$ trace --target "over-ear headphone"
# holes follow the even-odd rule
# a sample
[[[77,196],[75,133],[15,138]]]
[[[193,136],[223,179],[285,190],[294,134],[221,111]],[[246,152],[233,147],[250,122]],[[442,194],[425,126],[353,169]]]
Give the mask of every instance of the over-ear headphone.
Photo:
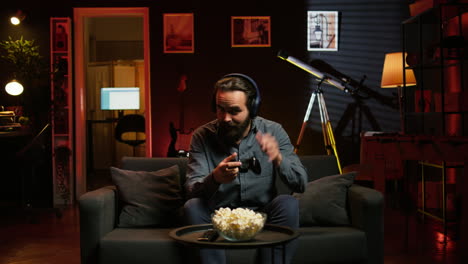
[[[261,101],[261,98],[259,89],[255,81],[250,77],[244,74],[240,73],[231,73],[226,75],[221,78],[222,79],[230,77],[235,77],[240,78],[247,81],[255,90],[255,97],[252,99],[247,97],[247,101],[251,104],[247,106],[249,110],[250,118],[253,118],[257,116],[259,109]],[[217,91],[215,89],[212,102],[212,108],[213,112],[216,112],[216,95]]]

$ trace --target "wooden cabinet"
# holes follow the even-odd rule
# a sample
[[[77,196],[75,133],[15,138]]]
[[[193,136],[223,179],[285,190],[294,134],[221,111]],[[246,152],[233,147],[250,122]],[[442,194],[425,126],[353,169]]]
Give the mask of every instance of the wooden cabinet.
[[[53,195],[53,203],[55,207],[73,204],[74,190],[73,139],[72,74],[71,40],[70,41],[71,25],[70,18],[60,18],[54,17],[50,19],[50,52],[51,78],[51,95],[52,109],[51,114],[52,140]]]

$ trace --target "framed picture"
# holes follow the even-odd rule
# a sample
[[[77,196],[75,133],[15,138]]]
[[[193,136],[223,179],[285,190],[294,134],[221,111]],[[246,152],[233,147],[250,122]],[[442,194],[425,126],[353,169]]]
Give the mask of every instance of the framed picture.
[[[308,21],[307,49],[310,51],[338,51],[338,11],[308,11],[307,21]]]
[[[164,14],[164,18],[163,22],[164,28],[164,53],[194,53],[194,24],[193,13],[167,13],[169,14]]]
[[[232,16],[231,19],[231,47],[271,47],[271,25],[270,16]]]

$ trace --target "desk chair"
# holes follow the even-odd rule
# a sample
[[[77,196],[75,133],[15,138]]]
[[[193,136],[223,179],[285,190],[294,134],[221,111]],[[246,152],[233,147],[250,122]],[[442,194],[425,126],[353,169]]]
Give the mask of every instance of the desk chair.
[[[145,120],[144,116],[136,114],[130,114],[121,117],[117,122],[115,129],[115,137],[117,141],[127,144],[133,147],[133,156],[137,155],[136,154],[136,147],[141,144],[145,143],[146,139],[145,130]]]

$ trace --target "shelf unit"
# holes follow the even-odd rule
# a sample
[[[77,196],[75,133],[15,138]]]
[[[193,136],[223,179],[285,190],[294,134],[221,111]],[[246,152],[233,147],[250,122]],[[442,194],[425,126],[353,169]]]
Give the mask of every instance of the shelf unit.
[[[466,46],[467,36],[463,36],[463,20],[466,25],[468,4],[458,3],[454,4],[441,4],[407,20],[402,23],[403,51],[408,53],[407,60],[408,68],[413,69],[417,80],[417,87],[403,87],[403,126],[403,133],[416,135],[420,134],[438,136],[467,136],[468,132],[467,122],[468,100],[467,82],[463,76],[467,76],[468,64],[468,50]]]
[[[52,109],[51,113],[52,141],[53,194],[53,201],[54,207],[66,206],[74,203],[74,182],[73,149],[73,140],[72,73],[71,38],[71,22],[70,18],[64,17],[52,17],[50,20],[50,54],[51,76],[51,95]]]
[[[418,86],[409,87],[404,84],[402,102],[403,133],[408,135],[425,136],[431,145],[440,138],[465,138],[468,134],[468,93],[466,76],[468,76],[468,50],[467,46],[468,4],[464,3],[444,3],[436,6],[407,20],[402,23],[403,54],[407,53],[406,62],[409,66],[405,69],[413,69]],[[457,181],[463,174],[463,162],[448,162],[444,160],[422,160],[405,166],[419,166],[416,171],[419,176],[418,188],[422,195],[418,204],[422,205],[418,211],[443,222],[445,234],[448,221],[457,220],[448,216],[447,211],[456,211],[454,198],[460,195],[461,191],[457,189]],[[428,208],[428,194],[426,190],[428,186],[436,186],[429,195],[440,197]],[[437,168],[431,172],[428,167]]]

